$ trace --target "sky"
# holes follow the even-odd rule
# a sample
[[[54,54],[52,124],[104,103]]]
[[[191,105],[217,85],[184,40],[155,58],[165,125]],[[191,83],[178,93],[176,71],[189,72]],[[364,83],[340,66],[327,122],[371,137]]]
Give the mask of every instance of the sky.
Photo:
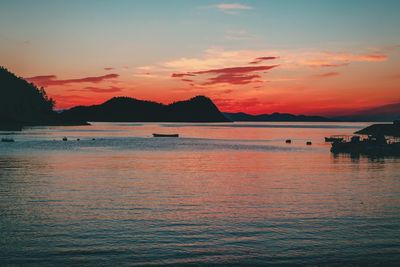
[[[313,115],[344,115],[368,108],[393,103],[400,101],[400,1],[338,0],[282,0],[238,1],[154,0],[139,1],[121,0],[71,0],[67,1],[55,0],[14,0],[10,1],[0,0],[0,65],[36,84],[45,88],[49,96],[55,99],[57,110],[79,105],[99,104],[114,96],[128,96],[144,100],[152,100],[166,104],[200,95],[209,96],[222,112],[244,112],[255,114],[278,112]]]

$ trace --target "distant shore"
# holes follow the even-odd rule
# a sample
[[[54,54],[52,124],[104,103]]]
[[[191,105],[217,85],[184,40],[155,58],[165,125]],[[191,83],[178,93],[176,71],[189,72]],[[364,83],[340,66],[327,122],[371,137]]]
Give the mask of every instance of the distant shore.
[[[76,122],[68,121],[64,122],[60,121],[53,121],[51,122],[29,122],[25,123],[17,122],[0,122],[0,131],[22,131],[25,127],[46,126],[78,126],[91,125],[90,123],[86,122]]]

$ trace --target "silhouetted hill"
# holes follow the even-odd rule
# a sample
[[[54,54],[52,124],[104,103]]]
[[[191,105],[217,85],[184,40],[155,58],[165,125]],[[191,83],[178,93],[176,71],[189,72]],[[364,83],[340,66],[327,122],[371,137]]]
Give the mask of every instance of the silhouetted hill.
[[[286,121],[290,121],[313,122],[324,122],[335,121],[335,120],[319,116],[314,116],[296,115],[285,113],[274,113],[270,114],[252,115],[241,112],[237,113],[224,113],[225,116],[233,121]]]
[[[54,101],[48,97],[44,89],[36,87],[33,83],[28,82],[22,78],[17,76],[9,71],[5,67],[0,67],[0,130],[17,130],[27,125],[55,125],[76,124],[74,123],[62,121],[58,114],[53,111]]]
[[[341,116],[335,118],[337,119],[345,121],[384,121],[388,122],[396,120],[400,120],[400,103],[394,103],[396,104],[391,104],[377,107],[369,109],[362,110],[350,115]]]
[[[51,120],[54,118],[55,114],[52,109],[54,103],[52,99],[48,98],[43,88],[39,88],[8,71],[6,68],[0,67],[0,122],[9,124],[16,123],[24,124],[31,123],[33,124]]]
[[[169,105],[165,105],[155,102],[138,100],[133,98],[123,97],[115,97],[99,105],[87,106],[78,106],[62,112],[61,115],[66,120],[82,119],[86,121],[128,122],[220,122],[229,121],[218,109],[209,98],[202,96],[197,96],[189,100],[176,102]]]

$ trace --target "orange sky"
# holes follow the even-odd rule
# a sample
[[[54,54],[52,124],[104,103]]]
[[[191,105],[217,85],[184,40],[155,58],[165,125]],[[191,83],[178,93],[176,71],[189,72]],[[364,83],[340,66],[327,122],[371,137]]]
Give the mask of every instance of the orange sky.
[[[241,111],[255,114],[277,112],[285,112],[311,114],[338,114],[355,111],[355,110],[400,101],[399,86],[400,76],[395,72],[399,68],[397,59],[400,51],[396,48],[367,50],[356,54],[341,52],[301,51],[226,50],[219,48],[206,49],[199,57],[183,57],[152,65],[131,68],[110,66],[96,72],[90,76],[72,76],[52,74],[28,77],[28,80],[46,88],[50,96],[56,100],[57,108],[62,109],[77,105],[98,104],[114,96],[128,96],[165,103],[186,99],[200,94],[209,96],[222,111],[236,112]]]
[[[57,110],[79,105],[98,104],[114,96],[126,96],[166,103],[190,98],[197,95],[205,95],[211,98],[222,111],[231,112],[241,111],[254,114],[278,112],[287,112],[296,114],[339,115],[349,113],[362,109],[400,101],[400,20],[397,11],[400,6],[398,1],[387,1],[380,3],[369,1],[312,4],[308,1],[271,1],[244,1],[240,3],[221,3],[209,0],[201,1],[151,1],[145,3],[137,1],[114,3],[110,1],[73,3],[39,0],[34,3],[17,1],[3,4],[0,10],[0,54],[1,64],[20,76],[45,88],[50,97],[55,98]]]

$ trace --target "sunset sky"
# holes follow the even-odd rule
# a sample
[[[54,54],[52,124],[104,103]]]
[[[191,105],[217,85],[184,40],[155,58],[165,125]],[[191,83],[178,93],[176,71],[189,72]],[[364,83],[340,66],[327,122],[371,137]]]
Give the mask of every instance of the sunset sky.
[[[0,65],[38,85],[45,87],[48,94],[56,100],[57,108],[62,109],[77,105],[98,104],[114,96],[128,96],[165,103],[186,99],[198,95],[205,95],[211,98],[222,111],[256,113],[287,112],[299,114],[341,115],[361,109],[400,101],[400,1],[337,0],[221,1],[188,1],[184,0],[154,1],[105,1],[12,0],[0,2]]]

